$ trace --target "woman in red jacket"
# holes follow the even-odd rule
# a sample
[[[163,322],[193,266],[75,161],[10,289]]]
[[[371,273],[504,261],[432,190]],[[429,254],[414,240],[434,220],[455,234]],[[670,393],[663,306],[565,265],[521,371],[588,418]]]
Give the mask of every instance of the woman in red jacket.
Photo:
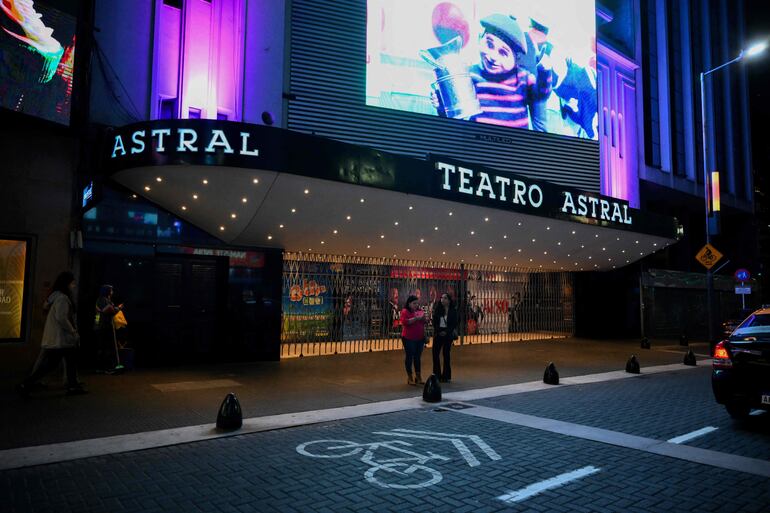
[[[400,312],[400,319],[402,326],[402,341],[405,353],[405,367],[408,379],[406,384],[413,385],[422,384],[421,371],[421,356],[425,342],[425,325],[427,321],[426,315],[419,306],[418,298],[411,294],[407,299],[404,309]],[[414,367],[414,377],[412,373],[412,364]]]

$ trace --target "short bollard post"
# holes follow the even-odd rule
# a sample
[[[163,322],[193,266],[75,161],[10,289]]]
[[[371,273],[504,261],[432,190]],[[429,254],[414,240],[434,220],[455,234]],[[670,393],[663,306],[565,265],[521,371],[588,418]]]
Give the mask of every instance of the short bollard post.
[[[688,338],[686,334],[681,334],[679,338],[679,342],[680,346],[687,346],[688,344]]]
[[[435,374],[430,375],[425,383],[423,391],[423,397],[424,401],[433,403],[441,401],[441,388],[438,379]]]
[[[643,337],[641,341],[641,348],[646,349],[650,349],[651,345],[648,338],[647,337]]]
[[[636,355],[632,355],[627,362],[625,371],[628,373],[639,374],[640,372],[640,365],[637,359]]]
[[[553,362],[550,362],[546,368],[544,372],[543,382],[547,384],[555,385],[559,385],[559,375],[557,371]]]
[[[234,393],[229,393],[222,402],[218,412],[216,425],[218,429],[229,430],[239,429],[242,425],[242,412],[240,404]]]
[[[684,365],[692,366],[696,366],[697,365],[696,360],[696,358],[692,350],[693,349],[689,349],[685,356],[683,361]]]

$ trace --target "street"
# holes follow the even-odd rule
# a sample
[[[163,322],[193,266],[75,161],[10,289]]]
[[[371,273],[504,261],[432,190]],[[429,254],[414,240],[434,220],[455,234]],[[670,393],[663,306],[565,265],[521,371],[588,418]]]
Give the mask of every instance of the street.
[[[770,415],[760,414],[738,424],[711,397],[708,365],[626,377],[610,373],[580,383],[501,395],[499,390],[482,399],[446,401],[390,413],[360,417],[6,471],[0,473],[0,494],[4,511],[112,511],[429,511],[766,511],[770,505]],[[484,396],[482,391],[466,391],[459,394]]]

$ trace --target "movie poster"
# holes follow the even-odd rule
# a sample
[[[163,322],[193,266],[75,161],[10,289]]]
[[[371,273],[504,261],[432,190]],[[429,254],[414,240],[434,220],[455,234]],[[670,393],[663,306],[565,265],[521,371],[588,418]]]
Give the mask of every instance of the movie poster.
[[[24,287],[26,276],[26,264],[27,242],[17,240],[0,240],[0,340],[6,339],[19,339],[22,335],[22,322],[24,302]]]
[[[297,275],[284,282],[283,301],[282,307],[283,313],[283,320],[282,341],[287,342],[325,341],[330,340],[332,329],[332,297],[328,274],[328,264],[318,263],[311,264],[307,274]]]
[[[73,81],[76,35],[76,18],[53,7],[51,2],[40,1],[4,0],[0,2],[0,82],[0,107],[63,124],[69,124]]]
[[[422,0],[416,3],[397,0],[368,0],[366,65],[367,71],[366,105],[594,140],[598,139],[595,8],[594,0]]]

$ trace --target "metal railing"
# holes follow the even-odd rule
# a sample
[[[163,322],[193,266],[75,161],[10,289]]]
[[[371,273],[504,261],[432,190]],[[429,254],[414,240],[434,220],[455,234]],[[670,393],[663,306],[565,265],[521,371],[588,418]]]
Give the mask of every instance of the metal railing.
[[[569,337],[574,331],[574,305],[573,278],[570,273],[538,272],[532,269],[512,268],[349,256],[284,253],[281,358],[304,356],[397,350],[401,348],[399,315],[409,294],[417,296],[421,307],[429,316],[434,304],[445,291],[450,295],[458,312],[459,323],[457,345]],[[432,335],[432,325],[425,330],[429,341]]]

